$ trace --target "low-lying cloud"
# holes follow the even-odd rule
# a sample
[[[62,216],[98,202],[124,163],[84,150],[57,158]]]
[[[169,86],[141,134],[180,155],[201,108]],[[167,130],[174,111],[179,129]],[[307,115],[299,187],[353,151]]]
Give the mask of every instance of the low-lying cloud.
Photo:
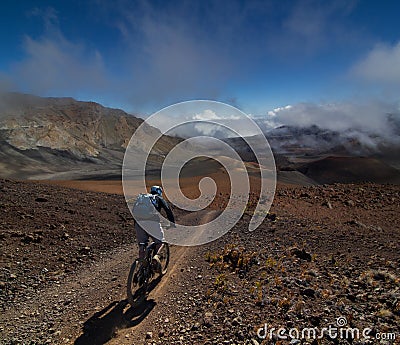
[[[334,132],[336,132],[340,140],[352,139],[356,140],[367,149],[377,151],[379,144],[392,145],[400,145],[400,105],[396,103],[389,103],[381,101],[369,101],[371,102],[359,103],[350,102],[318,104],[312,103],[301,103],[275,109],[269,112],[267,116],[263,117],[257,117],[257,122],[264,127],[264,131],[284,125],[302,128],[307,128],[314,126]],[[314,145],[318,145],[317,141]]]

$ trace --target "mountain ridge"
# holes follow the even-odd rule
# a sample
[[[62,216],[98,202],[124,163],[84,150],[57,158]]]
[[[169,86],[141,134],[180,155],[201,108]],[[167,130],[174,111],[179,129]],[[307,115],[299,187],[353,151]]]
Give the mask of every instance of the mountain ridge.
[[[6,177],[13,177],[21,179],[28,179],[38,177],[42,178],[43,174],[56,174],[61,172],[76,171],[70,178],[76,178],[80,171],[84,177],[88,171],[90,176],[101,170],[113,170],[115,174],[120,174],[124,152],[132,135],[144,120],[129,114],[119,109],[108,108],[94,102],[77,101],[72,98],[45,98],[29,95],[11,93],[0,96],[0,118],[1,176]],[[152,152],[155,156],[165,154],[181,140],[177,138],[162,136]],[[144,133],[149,136],[159,135],[159,130],[146,125]]]

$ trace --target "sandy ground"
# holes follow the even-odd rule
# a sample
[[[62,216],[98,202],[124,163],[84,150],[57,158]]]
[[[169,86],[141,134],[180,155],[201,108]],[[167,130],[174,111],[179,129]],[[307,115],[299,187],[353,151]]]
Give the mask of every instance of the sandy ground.
[[[125,299],[125,283],[130,264],[137,254],[132,220],[121,192],[121,185],[114,181],[82,181],[20,182],[0,180],[1,196],[1,294],[0,343],[5,344],[209,344],[279,344],[276,340],[262,340],[257,335],[257,328],[266,323],[270,326],[323,327],[334,323],[337,317],[344,316],[353,327],[372,327],[375,333],[396,334],[398,339],[371,343],[396,344],[400,336],[400,246],[400,187],[389,185],[359,184],[298,187],[279,184],[271,211],[264,223],[255,232],[247,232],[251,209],[228,234],[209,244],[196,247],[172,247],[170,271],[154,288],[141,308],[131,310]],[[220,190],[210,212],[215,212],[214,206],[223,205],[228,191],[228,181],[220,175]],[[178,221],[195,222],[200,220],[174,208]],[[199,192],[193,188],[195,180],[181,181],[190,196]],[[360,341],[341,340],[340,344],[364,344]],[[325,338],[320,344],[339,344],[333,339]],[[257,195],[250,195],[250,200],[255,203]],[[209,216],[206,210],[200,218]]]

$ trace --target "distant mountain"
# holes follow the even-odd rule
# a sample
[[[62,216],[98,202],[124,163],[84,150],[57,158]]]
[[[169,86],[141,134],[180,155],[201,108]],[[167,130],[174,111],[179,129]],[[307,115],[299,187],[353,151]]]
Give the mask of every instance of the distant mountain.
[[[344,133],[320,128],[315,125],[308,127],[282,126],[274,129],[266,133],[265,134],[271,146],[275,152],[290,156],[309,155],[317,155],[329,153],[346,154],[365,154],[370,151],[360,143]]]
[[[20,179],[120,179],[124,153],[131,136],[144,121],[121,110],[107,108],[93,102],[82,102],[69,98],[45,98],[16,93],[0,94],[0,177]],[[398,183],[400,174],[400,146],[387,141],[379,136],[352,131],[336,132],[313,126],[305,128],[290,126],[281,126],[265,133],[274,154],[276,165],[279,171],[278,176],[282,181],[303,184],[365,181]],[[148,166],[155,174],[166,154],[183,139],[167,136],[162,136],[150,154]],[[244,161],[255,162],[254,154],[243,138],[223,139],[236,150]],[[398,116],[388,115],[392,132],[400,138],[400,122]],[[148,126],[142,135],[152,138],[160,133],[158,129]],[[245,138],[254,148],[260,144],[259,138],[255,136]],[[140,155],[142,142],[138,140],[135,149]],[[203,145],[206,153],[210,149],[204,142],[197,145]],[[194,146],[185,145],[184,150],[191,150]]]
[[[123,156],[131,136],[143,120],[128,114],[121,110],[107,108],[93,102],[82,102],[69,98],[43,98],[30,95],[14,93],[0,94],[0,176],[24,179],[57,178],[93,178],[99,175],[120,178]],[[165,154],[181,140],[163,135],[152,153],[156,156]],[[149,127],[147,131],[148,135],[159,133],[157,129]]]
[[[308,127],[282,126],[269,131],[264,134],[267,139],[274,154],[278,175],[281,179],[297,180],[301,177],[303,183],[308,178],[318,183],[351,182],[367,181],[381,183],[400,183],[400,146],[392,142],[388,142],[382,137],[375,136],[349,130],[344,132],[338,132],[320,128],[316,125]],[[246,141],[253,147],[258,147],[262,142],[258,136],[244,138],[230,138],[224,140],[236,149],[242,158],[247,161],[255,161],[256,159],[250,147]],[[400,127],[397,117],[391,117],[393,133],[398,133],[400,139]],[[259,150],[264,149],[260,146]]]

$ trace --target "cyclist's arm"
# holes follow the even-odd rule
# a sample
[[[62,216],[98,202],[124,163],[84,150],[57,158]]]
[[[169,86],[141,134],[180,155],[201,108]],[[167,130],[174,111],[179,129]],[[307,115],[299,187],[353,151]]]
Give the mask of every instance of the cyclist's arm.
[[[168,220],[172,223],[175,223],[174,215],[173,215],[172,211],[165,200],[163,198],[159,198],[160,203],[160,207],[164,209],[167,215]]]

